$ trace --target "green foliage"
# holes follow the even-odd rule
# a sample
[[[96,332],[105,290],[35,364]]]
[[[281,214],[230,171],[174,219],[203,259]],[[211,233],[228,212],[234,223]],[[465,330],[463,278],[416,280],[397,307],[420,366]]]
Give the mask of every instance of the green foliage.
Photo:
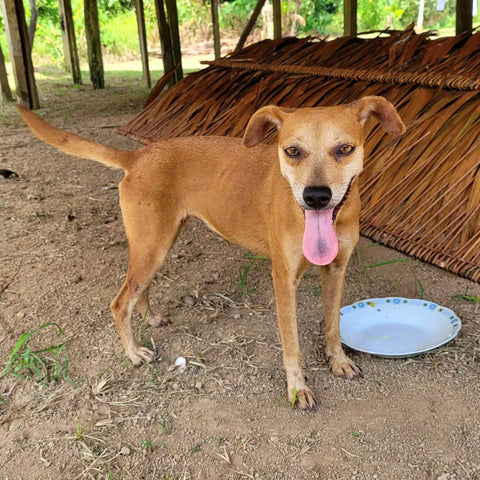
[[[444,11],[436,11],[437,0],[425,0],[424,17],[424,29],[432,29],[453,26],[455,22],[455,2],[445,2]],[[412,23],[416,23],[418,14],[418,0],[396,0],[396,3],[401,4],[404,11],[400,19],[402,25],[405,26]]]
[[[35,65],[43,64],[46,58],[47,62],[59,65],[58,64],[63,60],[63,47],[61,33],[54,23],[43,21],[45,22],[38,22],[32,52],[32,59]]]
[[[297,13],[305,20],[305,25],[300,27],[297,31],[304,34],[324,34],[328,33],[332,24],[336,24],[335,18],[338,13],[342,13],[343,17],[343,9],[340,0],[303,0],[301,3]]]
[[[343,0],[283,0],[281,6],[284,35],[343,34]],[[138,59],[138,38],[133,0],[99,0],[98,4],[101,35],[105,54],[123,57],[133,56]],[[418,11],[418,0],[358,0],[358,31],[364,31],[388,28],[402,29],[417,21]],[[63,62],[63,50],[57,0],[37,0],[38,19],[33,51],[33,59],[36,66],[44,64],[60,66]],[[177,4],[180,32],[183,46],[191,42],[211,40],[212,34],[210,0],[177,0]],[[219,6],[219,19],[222,38],[236,38],[242,31],[256,4],[256,0],[222,0]],[[455,21],[455,2],[446,2],[444,12],[436,11],[436,0],[425,0],[423,29],[451,28]],[[72,0],[72,8],[78,47],[81,60],[86,61],[87,56],[83,9],[83,0]],[[159,50],[159,41],[154,0],[144,0],[147,37],[151,49]],[[0,12],[0,45],[7,60],[9,56],[1,9]],[[23,0],[27,23],[30,21],[30,7],[29,0]],[[257,28],[264,28],[262,14],[257,22]],[[480,21],[480,15],[476,16],[474,22]]]
[[[223,2],[221,5],[219,15],[219,22],[221,30],[231,31],[241,33],[257,2],[257,0],[236,0],[229,2]]]
[[[101,33],[102,43],[108,46],[108,54],[120,57],[127,57],[133,54],[138,57],[139,48],[136,17],[134,11],[127,10],[115,16],[109,17],[104,13],[100,17],[101,27]],[[118,35],[121,31],[121,36]]]
[[[58,24],[59,18],[58,3],[51,0],[36,0],[36,4],[38,13],[38,18],[43,19],[49,23]],[[28,24],[30,20],[30,11],[28,2],[25,3],[26,18]]]
[[[204,40],[212,37],[211,18],[211,14],[210,5],[198,0],[179,0],[177,4],[180,34],[183,42],[192,42],[196,40]]]
[[[98,4],[99,10],[110,16],[115,16],[121,14],[123,14],[128,11],[134,11],[134,4],[132,0],[98,0]]]
[[[364,31],[387,28],[400,29],[406,28],[408,25],[417,23],[419,4],[418,0],[358,0],[358,23],[359,31]],[[423,30],[432,29],[450,26],[453,26],[455,21],[455,2],[446,2],[444,11],[436,11],[437,0],[425,0]]]

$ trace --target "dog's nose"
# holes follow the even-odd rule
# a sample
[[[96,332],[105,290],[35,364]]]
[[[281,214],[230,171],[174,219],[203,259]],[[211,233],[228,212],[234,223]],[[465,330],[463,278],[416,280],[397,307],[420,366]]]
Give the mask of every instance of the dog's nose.
[[[306,187],[303,192],[303,198],[306,204],[310,208],[315,209],[319,209],[323,208],[328,205],[332,197],[332,193],[330,187]]]

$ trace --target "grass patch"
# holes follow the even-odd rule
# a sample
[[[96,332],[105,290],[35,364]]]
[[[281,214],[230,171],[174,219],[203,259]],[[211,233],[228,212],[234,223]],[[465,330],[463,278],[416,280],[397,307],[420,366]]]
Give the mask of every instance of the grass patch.
[[[322,288],[321,285],[316,286],[313,290],[313,295],[316,296],[320,296],[322,292]]]
[[[386,261],[374,264],[368,265],[364,265],[364,269],[367,270],[380,267],[383,266],[398,263],[410,262],[410,259],[394,259],[392,260]]]
[[[161,421],[157,420],[156,422],[160,425],[160,429],[158,433],[158,436],[161,436],[167,433],[168,429],[167,423],[167,419],[164,417],[163,416]]]
[[[149,451],[153,451],[155,447],[163,444],[164,442],[160,440],[154,440],[150,436],[145,440],[141,438],[138,438],[139,443]],[[157,433],[157,437],[161,437],[167,433],[168,431],[167,419],[164,415],[161,420],[156,420],[156,423],[161,427]]]
[[[424,299],[424,295],[425,291],[423,285],[419,279],[417,278],[416,280],[417,284],[419,287],[420,292],[419,293],[419,297],[420,299]]]
[[[468,294],[458,294],[453,297],[454,298],[455,298],[457,302],[464,300],[477,304],[480,302],[480,296],[475,296]]]
[[[250,294],[254,292],[256,288],[249,289],[247,286],[247,280],[248,274],[255,262],[251,262],[246,265],[239,268],[239,277],[238,290],[243,299],[244,299]]]
[[[146,449],[150,451],[153,451],[155,447],[160,445],[163,444],[163,441],[154,441],[150,438],[149,438],[146,440],[144,440],[140,438],[138,438],[140,444]]]
[[[18,377],[32,379],[44,385],[57,382],[61,379],[74,383],[68,374],[69,364],[69,360],[66,354],[61,355],[66,345],[65,341],[36,350],[32,349],[31,342],[34,336],[41,330],[51,327],[55,327],[60,335],[64,335],[63,329],[56,323],[45,323],[38,328],[29,331],[22,334],[16,344],[3,370],[0,374],[0,378],[8,374]]]
[[[243,266],[239,268],[239,282],[237,288],[239,292],[243,299],[246,299],[247,296],[252,293],[257,289],[255,288],[248,289],[247,283],[248,275],[251,269],[257,261],[270,261],[269,257],[247,254],[243,257],[250,260],[248,264]]]

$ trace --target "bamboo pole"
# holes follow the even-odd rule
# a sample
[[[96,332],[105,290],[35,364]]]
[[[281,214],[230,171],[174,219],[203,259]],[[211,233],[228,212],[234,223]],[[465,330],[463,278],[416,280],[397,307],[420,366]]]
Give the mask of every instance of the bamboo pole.
[[[357,36],[357,0],[344,0],[344,36]]]
[[[266,0],[258,0],[254,10],[246,26],[241,35],[235,48],[235,52],[239,50],[243,47],[257,20],[259,15],[261,12]]]
[[[150,89],[151,87],[151,79],[149,67],[148,52],[145,23],[144,7],[143,0],[134,0],[139,40],[139,44],[141,56],[143,75],[143,79],[147,88]]]
[[[12,103],[13,99],[11,91],[8,80],[3,53],[0,46],[0,89],[3,99]]]
[[[218,0],[211,0],[211,4],[212,24],[213,28],[214,48],[214,53],[215,59],[221,58],[221,50],[220,31],[219,27],[218,4]]]
[[[179,31],[178,20],[178,14],[177,9],[176,0],[165,0],[166,2],[167,16],[171,41],[172,51],[175,69],[175,82],[179,82],[183,77],[183,73],[181,53],[181,48]]]
[[[274,39],[277,39],[282,38],[282,25],[281,4],[281,0],[272,0],[273,6],[273,15],[274,35]]]
[[[154,0],[157,14],[157,21],[159,32],[162,55],[164,74],[167,74],[175,68],[170,30],[166,17],[164,0]],[[168,86],[170,87],[175,84],[175,78],[173,74],[169,79]]]
[[[472,30],[473,23],[472,22],[472,0],[456,0],[456,34],[459,34],[468,31]]]

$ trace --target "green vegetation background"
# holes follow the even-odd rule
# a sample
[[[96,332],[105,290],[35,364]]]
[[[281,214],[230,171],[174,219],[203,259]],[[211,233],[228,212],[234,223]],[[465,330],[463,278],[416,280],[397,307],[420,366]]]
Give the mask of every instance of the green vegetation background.
[[[342,34],[343,16],[343,0],[285,0],[281,3],[284,32],[289,35],[305,36],[310,34],[337,35]],[[118,60],[134,58],[138,58],[138,39],[134,7],[132,0],[98,0],[102,41],[105,55],[114,57]],[[358,17],[359,31],[389,28],[402,29],[417,21],[419,0],[358,0]],[[34,65],[61,66],[63,59],[63,50],[59,22],[57,0],[36,0],[39,15],[33,50]],[[211,40],[212,36],[210,8],[210,0],[177,0],[182,45]],[[238,37],[255,5],[257,0],[224,0],[219,4],[220,24],[223,38],[234,38]],[[455,1],[446,2],[445,11],[441,12],[436,11],[437,0],[425,0],[424,29],[453,29],[455,20]],[[86,62],[86,45],[84,33],[83,0],[72,0],[72,6],[79,52],[82,60]],[[155,7],[152,0],[144,0],[149,45],[151,50],[159,50],[159,42],[155,16]],[[2,15],[0,10],[0,45],[8,61],[8,50]],[[24,0],[28,22],[30,14],[29,2]],[[261,17],[256,25],[261,30],[263,21]]]

